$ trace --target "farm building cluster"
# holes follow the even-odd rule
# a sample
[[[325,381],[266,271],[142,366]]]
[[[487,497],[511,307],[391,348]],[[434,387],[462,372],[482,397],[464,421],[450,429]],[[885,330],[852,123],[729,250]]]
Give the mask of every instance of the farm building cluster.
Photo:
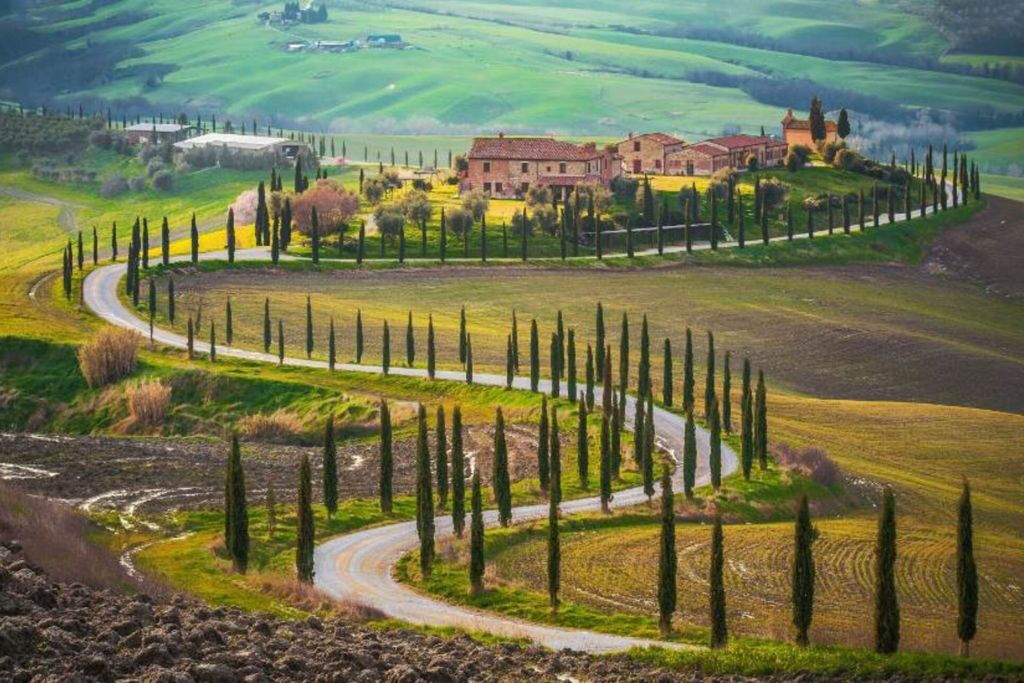
[[[286,43],[284,47],[287,52],[312,52],[343,53],[354,52],[365,48],[376,49],[405,49],[410,47],[399,34],[377,34],[367,36],[365,40],[356,39],[344,40],[297,40]]]

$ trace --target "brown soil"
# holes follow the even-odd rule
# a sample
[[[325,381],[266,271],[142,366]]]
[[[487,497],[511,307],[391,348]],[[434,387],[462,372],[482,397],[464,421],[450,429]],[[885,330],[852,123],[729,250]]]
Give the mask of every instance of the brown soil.
[[[1016,298],[1024,298],[1024,203],[994,196],[986,196],[986,207],[975,215],[972,220],[954,230],[946,230],[933,244],[925,261],[925,268],[930,273],[946,275],[978,284],[994,295]]]

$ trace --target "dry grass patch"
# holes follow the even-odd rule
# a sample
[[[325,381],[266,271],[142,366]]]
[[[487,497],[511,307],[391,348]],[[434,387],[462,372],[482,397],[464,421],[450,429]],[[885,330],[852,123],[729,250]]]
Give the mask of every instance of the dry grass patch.
[[[305,422],[295,413],[284,409],[279,409],[270,414],[259,413],[243,417],[238,424],[239,431],[246,437],[258,440],[277,443],[284,442],[290,442],[304,434],[306,430]]]
[[[150,380],[131,385],[126,388],[126,395],[130,419],[135,426],[141,428],[150,428],[159,426],[165,420],[171,399],[171,388],[158,380]]]
[[[139,335],[133,331],[107,326],[79,348],[77,356],[81,373],[91,388],[95,388],[112,383],[130,375],[136,367],[139,339]]]

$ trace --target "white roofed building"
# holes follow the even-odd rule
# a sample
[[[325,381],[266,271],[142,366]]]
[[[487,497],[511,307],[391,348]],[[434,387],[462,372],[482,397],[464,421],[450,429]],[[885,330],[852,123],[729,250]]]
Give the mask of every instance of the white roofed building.
[[[306,143],[287,138],[253,135],[245,135],[229,133],[209,133],[179,141],[174,144],[176,149],[184,151],[198,148],[213,147],[221,147],[237,151],[262,152],[271,152],[279,154],[285,158],[292,159],[304,151],[311,151],[310,146]]]

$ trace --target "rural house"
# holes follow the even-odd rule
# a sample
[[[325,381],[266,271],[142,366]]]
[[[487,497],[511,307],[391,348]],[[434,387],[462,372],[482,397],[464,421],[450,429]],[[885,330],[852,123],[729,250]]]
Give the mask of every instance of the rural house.
[[[514,198],[523,196],[530,187],[538,185],[551,188],[557,196],[564,197],[580,184],[600,184],[607,188],[615,177],[622,174],[622,160],[614,149],[599,149],[594,142],[581,145],[542,137],[507,137],[500,134],[496,137],[483,137],[475,138],[467,158],[468,168],[461,179],[460,190],[480,190],[494,197]]]
[[[174,142],[187,138],[193,128],[189,125],[177,123],[164,123],[142,122],[128,126],[125,130],[125,136],[131,142],[136,144],[141,142],[160,143],[170,141]]]
[[[733,135],[706,140],[686,146],[670,154],[667,160],[670,169],[680,169],[672,172],[690,175],[709,175],[723,168],[744,169],[747,165],[747,158],[752,155],[756,157],[758,166],[763,168],[782,165],[789,147],[786,143],[776,138],[746,135]]]
[[[380,48],[401,48],[406,46],[399,34],[373,34],[367,36],[366,42],[369,47]]]
[[[669,154],[680,150],[685,145],[684,141],[667,134],[657,132],[637,135],[630,133],[627,139],[617,143],[618,154],[622,157],[624,168],[629,172],[636,174],[646,173],[657,174],[682,173],[678,168],[674,169],[670,168],[668,162]]]
[[[806,119],[798,119],[794,117],[792,109],[788,109],[786,115],[781,121],[784,139],[787,145],[800,144],[812,147],[813,143],[811,132],[810,121]],[[839,139],[836,121],[826,120],[826,135],[825,142],[834,142]]]
[[[293,159],[299,154],[305,151],[312,152],[308,144],[287,138],[252,135],[246,135],[226,133],[209,133],[181,141],[174,144],[175,149],[182,151],[209,146],[220,147],[235,151],[262,152],[274,152],[287,159]]]

